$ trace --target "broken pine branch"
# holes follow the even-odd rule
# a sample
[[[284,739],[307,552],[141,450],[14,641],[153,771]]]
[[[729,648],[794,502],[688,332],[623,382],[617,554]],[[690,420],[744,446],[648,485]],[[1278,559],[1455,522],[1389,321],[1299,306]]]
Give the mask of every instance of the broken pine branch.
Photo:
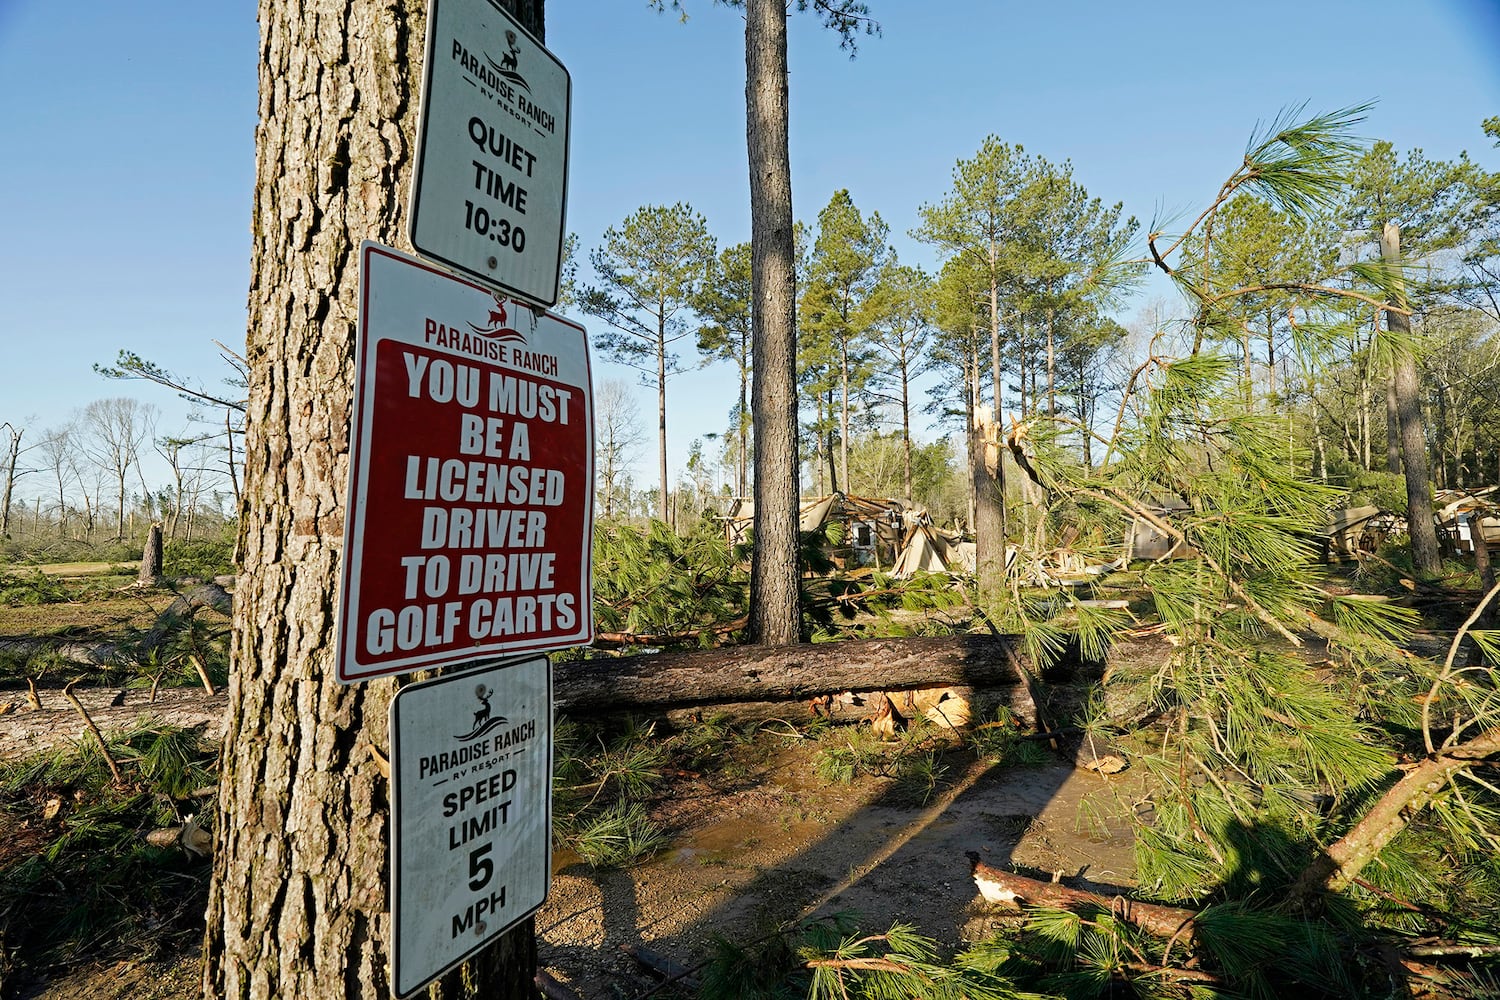
[[[120,771],[105,739],[89,714],[71,689],[83,678],[78,678],[69,683],[63,690],[63,695],[73,706],[84,722],[87,729],[95,739],[113,777],[116,787],[124,784]]]

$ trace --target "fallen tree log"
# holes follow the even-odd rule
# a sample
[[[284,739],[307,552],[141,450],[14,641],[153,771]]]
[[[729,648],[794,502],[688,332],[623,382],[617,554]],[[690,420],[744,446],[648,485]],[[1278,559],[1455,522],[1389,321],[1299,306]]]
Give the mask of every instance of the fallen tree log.
[[[205,739],[220,740],[225,732],[227,696],[223,691],[210,697],[199,688],[163,688],[152,702],[149,689],[96,688],[74,692],[99,730],[108,735],[142,724],[188,727],[203,725]],[[40,709],[18,706],[0,716],[0,761],[11,760],[46,751],[86,738],[88,734],[77,713],[64,699],[59,689],[39,689]]]
[[[1112,897],[1069,887],[1057,882],[1045,882],[985,864],[976,852],[968,852],[976,885],[986,901],[1074,910],[1082,908],[1107,911],[1157,937],[1191,941],[1198,914],[1195,910],[1132,900],[1120,895]]]
[[[963,685],[830,693],[804,700],[725,702],[683,707],[665,707],[659,711],[674,726],[682,727],[719,717],[741,722],[765,723],[779,721],[802,725],[819,716],[835,722],[862,722],[873,718],[887,697],[906,721],[925,716],[935,726],[963,730],[986,716],[998,705],[1005,705],[1018,719],[1029,720],[1035,715],[1026,685],[1016,685],[978,689]]]
[[[890,638],[780,647],[741,646],[610,659],[575,660],[558,663],[554,669],[554,690],[560,710],[578,715],[633,709],[682,709],[736,703],[805,703],[832,692],[898,691],[959,685],[976,688],[1012,688],[1026,683],[1027,666],[1018,640],[1004,636],[966,635],[949,637]]]
[[[143,659],[167,640],[176,628],[206,607],[228,618],[232,613],[232,595],[216,582],[212,581],[198,584],[179,594],[169,606],[158,614],[151,627],[136,640],[127,643],[108,641],[88,643],[67,638],[0,636],[0,653],[21,660],[44,654],[78,666],[95,666],[116,664],[125,659]]]
[[[949,637],[895,638],[769,648],[748,646],[559,662],[554,667],[554,691],[559,710],[576,718],[636,712],[684,724],[718,715],[741,721],[784,720],[800,724],[819,714],[834,720],[863,721],[878,711],[884,695],[907,721],[924,715],[936,724],[962,728],[965,722],[977,722],[997,704],[1006,705],[1021,722],[1034,723],[1037,715],[1018,640],[1004,636],[966,635]],[[184,688],[162,689],[154,705],[147,690],[102,688],[77,692],[90,714],[105,733],[128,727],[149,716],[180,727],[207,723],[207,737],[218,738],[224,730],[225,695]],[[50,748],[79,737],[77,718],[52,691],[40,690],[44,710],[29,709],[0,696],[0,760]],[[1110,653],[1141,659],[1166,655],[1173,648],[1155,639],[1123,643]],[[194,599],[185,597],[167,611],[179,614],[215,605],[213,591],[203,591]]]

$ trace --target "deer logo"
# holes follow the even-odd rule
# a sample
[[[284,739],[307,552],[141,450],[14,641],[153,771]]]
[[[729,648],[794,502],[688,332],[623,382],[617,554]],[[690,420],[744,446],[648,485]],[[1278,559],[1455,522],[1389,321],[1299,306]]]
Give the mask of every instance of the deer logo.
[[[492,340],[505,341],[525,341],[525,334],[507,325],[509,311],[506,307],[505,300],[496,293],[493,306],[487,310],[488,316],[486,325],[482,326],[471,323],[467,324],[475,334]]]
[[[493,688],[488,688],[483,683],[476,685],[475,694],[480,706],[473,712],[474,722],[469,733],[455,736],[456,739],[467,742],[474,740],[499,727],[506,725],[508,721],[506,717],[493,715],[491,703],[491,699],[495,693]]]
[[[477,731],[489,720],[492,711],[489,699],[493,696],[493,689],[488,689],[481,683],[476,688],[475,693],[482,707],[474,712],[475,718],[474,727]]]
[[[517,40],[517,36],[514,30],[507,30],[505,33],[509,50],[503,57],[501,63],[501,71],[508,70],[515,72],[518,68],[518,57],[520,50]]]

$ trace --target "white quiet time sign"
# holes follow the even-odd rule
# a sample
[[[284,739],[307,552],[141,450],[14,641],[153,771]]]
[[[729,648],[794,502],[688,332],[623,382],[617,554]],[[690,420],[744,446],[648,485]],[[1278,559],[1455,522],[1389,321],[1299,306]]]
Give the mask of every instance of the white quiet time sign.
[[[564,66],[493,0],[431,0],[409,224],[411,243],[418,253],[512,294],[548,306],[557,302],[563,247],[569,129],[570,78]]]
[[[390,706],[392,818],[391,828],[392,916],[393,921],[392,978],[398,997],[409,996],[470,957],[543,905],[550,887],[552,704],[550,665],[543,655],[409,684],[397,693]]]

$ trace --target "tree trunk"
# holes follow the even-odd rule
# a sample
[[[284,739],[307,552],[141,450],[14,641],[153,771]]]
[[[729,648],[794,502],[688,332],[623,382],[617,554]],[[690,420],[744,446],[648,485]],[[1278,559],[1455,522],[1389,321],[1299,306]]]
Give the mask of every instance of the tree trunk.
[[[749,370],[747,366],[748,354],[742,350],[740,368],[738,421],[737,496],[745,497],[748,487],[748,471],[747,466],[749,447],[750,419],[749,406]]]
[[[1489,510],[1481,507],[1469,514],[1470,532],[1475,555],[1475,568],[1481,582],[1482,589],[1486,592],[1494,589],[1497,581],[1495,568],[1492,561],[1490,548],[1484,535],[1483,523]],[[1493,607],[1485,611],[1476,624],[1481,628],[1489,628],[1491,622],[1499,619]]]
[[[840,336],[840,366],[841,388],[840,419],[840,467],[839,476],[846,492],[853,492],[849,476],[849,365],[847,336]]]
[[[997,425],[978,407],[972,423],[970,458],[976,505],[976,571],[979,606],[987,613],[1004,604],[1006,567],[1005,523],[1000,494],[1003,484],[999,476],[1001,460]]]
[[[1415,356],[1410,343],[1396,344],[1392,389],[1395,398],[1408,500],[1408,529],[1416,571],[1432,578],[1442,571],[1433,513],[1426,441],[1420,405],[1420,393]],[[1400,260],[1399,225],[1386,223],[1381,240],[1383,258],[1392,262]],[[1407,315],[1387,310],[1387,329],[1404,340],[1410,336],[1410,323]],[[1398,305],[1405,306],[1405,292],[1398,292]]]
[[[965,366],[966,391],[964,399],[965,411],[977,415],[982,393],[982,368],[979,352],[979,340],[976,329],[971,329],[971,338]],[[977,485],[972,457],[978,432],[975,418],[967,421],[965,441],[966,445],[968,498],[968,530],[971,535],[977,535]]]
[[[147,540],[145,544],[137,582],[138,586],[154,586],[160,583],[162,579],[163,547],[163,530],[160,522],[155,522],[150,527]]]
[[[1450,423],[1445,389],[1440,382],[1437,387],[1434,442],[1436,453],[1436,460],[1432,470],[1437,489],[1442,490],[1450,487],[1449,470],[1450,460],[1449,445]]]
[[[1052,417],[1056,416],[1055,382],[1055,342],[1056,308],[1049,308],[1047,315],[1046,376],[1047,416]]]
[[[118,501],[117,514],[117,529],[115,535],[115,541],[123,540],[125,536],[125,511],[126,489],[125,483],[127,470],[121,468],[117,480],[117,497]]]
[[[790,645],[800,641],[800,605],[798,561],[797,400],[796,396],[794,243],[788,139],[787,10],[778,0],[746,0],[747,132],[752,224],[753,328],[756,332],[753,363],[755,503],[749,629],[752,642],[768,645]]]
[[[1402,471],[1400,443],[1400,431],[1395,386],[1395,372],[1393,367],[1392,376],[1386,387],[1386,459],[1387,471],[1399,476]]]
[[[229,701],[205,945],[204,992],[209,997],[387,998],[390,994],[387,832],[388,787],[372,756],[388,747],[386,712],[396,684],[383,680],[344,687],[334,679],[333,662],[351,415],[360,241],[368,237],[402,245],[426,7],[410,0],[261,0],[260,105],[247,354],[251,375],[243,457],[244,482],[239,547],[244,569],[236,592]],[[527,996],[535,970],[529,924],[444,981],[438,996],[478,995]],[[505,0],[505,5],[541,38],[543,1]]]
[[[240,507],[242,497],[234,444],[234,433],[231,410],[226,409],[225,414],[227,461],[227,468],[236,509]]]
[[[991,278],[989,292],[991,368],[993,391],[993,413],[987,427],[979,418],[977,407],[971,415],[971,422],[983,431],[974,435],[971,457],[976,503],[976,541],[978,594],[982,607],[989,611],[1004,601],[1005,563],[1007,539],[1003,465],[999,450],[999,427],[1002,420],[1003,385],[1001,368],[998,282],[994,275],[998,249],[992,245],[990,249]],[[986,458],[991,455],[995,458],[992,466]]]
[[[10,512],[13,499],[13,493],[21,441],[23,432],[8,425],[2,425],[9,431],[10,439],[6,456],[6,473],[3,494],[0,498],[0,538],[10,538]]]
[[[746,646],[629,657],[611,661],[589,660],[558,662],[553,672],[561,712],[593,713],[625,707],[646,708],[709,706],[718,703],[807,699],[827,692],[884,690],[958,684],[987,687],[1025,685],[1022,644],[1011,636],[968,635],[953,637],[898,638],[799,645],[795,647]]]
[[[667,444],[666,401],[666,352],[665,329],[665,304],[658,313],[659,323],[656,347],[657,360],[659,431],[659,485],[660,489],[659,516],[662,521],[672,525],[673,521],[669,514],[668,497],[669,486]]]
[[[909,394],[910,382],[907,365],[903,359],[900,368],[900,381],[903,447],[903,477],[904,499],[910,504],[913,498],[912,446],[910,432],[910,405]]]

